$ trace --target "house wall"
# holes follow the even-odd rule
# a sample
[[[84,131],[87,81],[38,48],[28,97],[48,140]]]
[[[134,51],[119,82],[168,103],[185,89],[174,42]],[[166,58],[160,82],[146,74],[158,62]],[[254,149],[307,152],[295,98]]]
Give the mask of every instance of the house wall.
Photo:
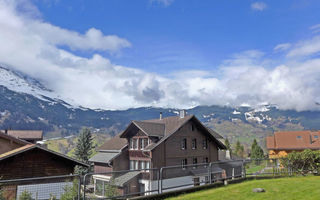
[[[3,180],[10,179],[26,178],[37,177],[51,176],[64,175],[69,175],[73,173],[75,165],[75,163],[63,158],[40,149],[36,148],[31,150],[27,151],[6,159],[0,162],[0,176]]]
[[[9,139],[0,138],[0,154],[2,154],[6,152],[10,151],[23,146],[23,145],[17,143],[13,141],[7,140]]]
[[[112,166],[111,168],[108,164],[102,163],[94,163],[94,173],[104,173],[111,172],[112,170]]]
[[[208,137],[197,128],[195,123],[190,121],[183,126],[174,134],[161,144],[154,149],[152,153],[152,161],[153,167],[160,168],[164,166],[181,166],[182,159],[187,159],[187,164],[193,164],[193,158],[197,158],[197,163],[199,164],[204,162],[204,158],[208,157],[208,162],[213,162],[218,160],[218,148],[214,141],[210,141]],[[185,176],[188,172],[187,170],[183,170],[179,167],[172,169],[164,170],[164,178],[177,177],[181,176]],[[181,143],[184,138],[188,139],[187,140],[187,149],[181,149]],[[196,139],[197,147],[196,149],[192,149],[192,139]],[[202,143],[206,138],[208,141],[208,148],[204,149]],[[192,131],[192,125],[194,129]]]
[[[120,155],[115,158],[114,159],[112,164],[113,168],[113,172],[114,171],[129,170],[129,153],[128,148],[125,148]]]

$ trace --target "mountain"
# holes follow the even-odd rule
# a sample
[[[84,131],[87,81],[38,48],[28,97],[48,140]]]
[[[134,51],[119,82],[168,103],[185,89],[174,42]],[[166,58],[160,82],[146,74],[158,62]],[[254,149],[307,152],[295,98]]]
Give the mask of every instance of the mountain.
[[[136,108],[120,111],[96,110],[72,105],[62,100],[52,90],[48,89],[38,81],[22,73],[14,71],[6,66],[0,65],[0,129],[39,129],[44,130],[45,138],[50,138],[66,136],[77,134],[82,127],[90,127],[96,133],[102,133],[114,135],[124,129],[131,120],[141,120],[159,117],[159,113],[162,112],[164,116],[173,116],[179,114],[177,109],[160,108],[148,107]],[[254,137],[264,146],[264,137],[272,133],[273,131],[282,130],[320,129],[320,111],[309,111],[299,112],[292,110],[279,110],[275,105],[264,105],[259,108],[241,107],[234,108],[230,107],[214,106],[200,106],[186,110],[188,114],[194,114],[204,123],[224,136],[229,138],[232,142],[239,140],[248,147]]]

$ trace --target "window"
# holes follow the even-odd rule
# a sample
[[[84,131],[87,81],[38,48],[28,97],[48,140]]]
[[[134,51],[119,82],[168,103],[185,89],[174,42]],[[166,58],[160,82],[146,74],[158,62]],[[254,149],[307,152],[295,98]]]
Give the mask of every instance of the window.
[[[318,135],[314,135],[314,138],[318,138],[319,136]]]
[[[208,157],[204,157],[203,159],[203,163],[208,163]]]
[[[196,149],[197,147],[197,142],[195,138],[192,140],[192,149]]]
[[[138,169],[139,165],[138,167],[139,163],[138,161],[135,161],[135,165],[134,169],[137,170],[138,170]]]
[[[138,149],[138,141],[139,143],[138,139],[132,139],[133,143],[133,149],[136,150]]]
[[[196,165],[197,163],[197,158],[193,158],[193,164]],[[193,166],[193,168],[196,168],[198,166]]]
[[[142,138],[141,137],[140,142],[141,149],[143,149],[148,146],[149,142],[149,139],[147,138]]]
[[[182,169],[185,169],[187,164],[187,159],[182,159],[181,161]]]
[[[139,143],[138,139],[132,138],[130,140],[130,149],[133,150],[133,149],[136,150],[138,149],[138,141]]]
[[[301,139],[303,137],[301,136],[297,136],[298,139]]]
[[[140,161],[140,169],[145,169],[145,161]]]
[[[132,160],[130,160],[130,170],[134,170],[134,161]]]
[[[146,161],[145,166],[146,169],[151,169],[150,168],[150,161]],[[147,171],[148,171],[149,170],[147,170]]]
[[[194,130],[194,125],[192,123],[191,128],[193,132]]]
[[[181,142],[181,149],[187,149],[187,140],[185,137]]]
[[[207,149],[208,147],[207,139],[204,139],[203,142],[203,149]]]

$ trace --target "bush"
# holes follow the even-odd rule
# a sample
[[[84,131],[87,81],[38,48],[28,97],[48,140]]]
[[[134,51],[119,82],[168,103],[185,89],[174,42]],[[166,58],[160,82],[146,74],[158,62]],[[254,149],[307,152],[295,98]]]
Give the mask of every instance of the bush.
[[[26,190],[24,191],[23,191],[19,197],[19,200],[32,200],[32,194]]]
[[[301,152],[295,152],[289,153],[287,157],[281,159],[281,164],[285,167],[289,168],[290,169],[294,172],[302,174],[306,174],[309,172],[318,173],[319,175],[320,171],[320,150],[316,151],[313,151],[309,149],[308,149]]]

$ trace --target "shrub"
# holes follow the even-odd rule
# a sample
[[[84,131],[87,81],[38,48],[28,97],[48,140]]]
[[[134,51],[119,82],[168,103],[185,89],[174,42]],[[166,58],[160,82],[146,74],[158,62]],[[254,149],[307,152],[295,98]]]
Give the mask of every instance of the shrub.
[[[19,197],[19,200],[32,200],[32,194],[26,190],[24,191],[23,191]]]
[[[294,172],[305,174],[309,172],[318,173],[320,173],[320,150],[316,151],[313,151],[309,149],[308,149],[301,152],[295,152],[289,153],[287,157],[281,159],[281,164],[285,167],[289,168],[290,169]]]

